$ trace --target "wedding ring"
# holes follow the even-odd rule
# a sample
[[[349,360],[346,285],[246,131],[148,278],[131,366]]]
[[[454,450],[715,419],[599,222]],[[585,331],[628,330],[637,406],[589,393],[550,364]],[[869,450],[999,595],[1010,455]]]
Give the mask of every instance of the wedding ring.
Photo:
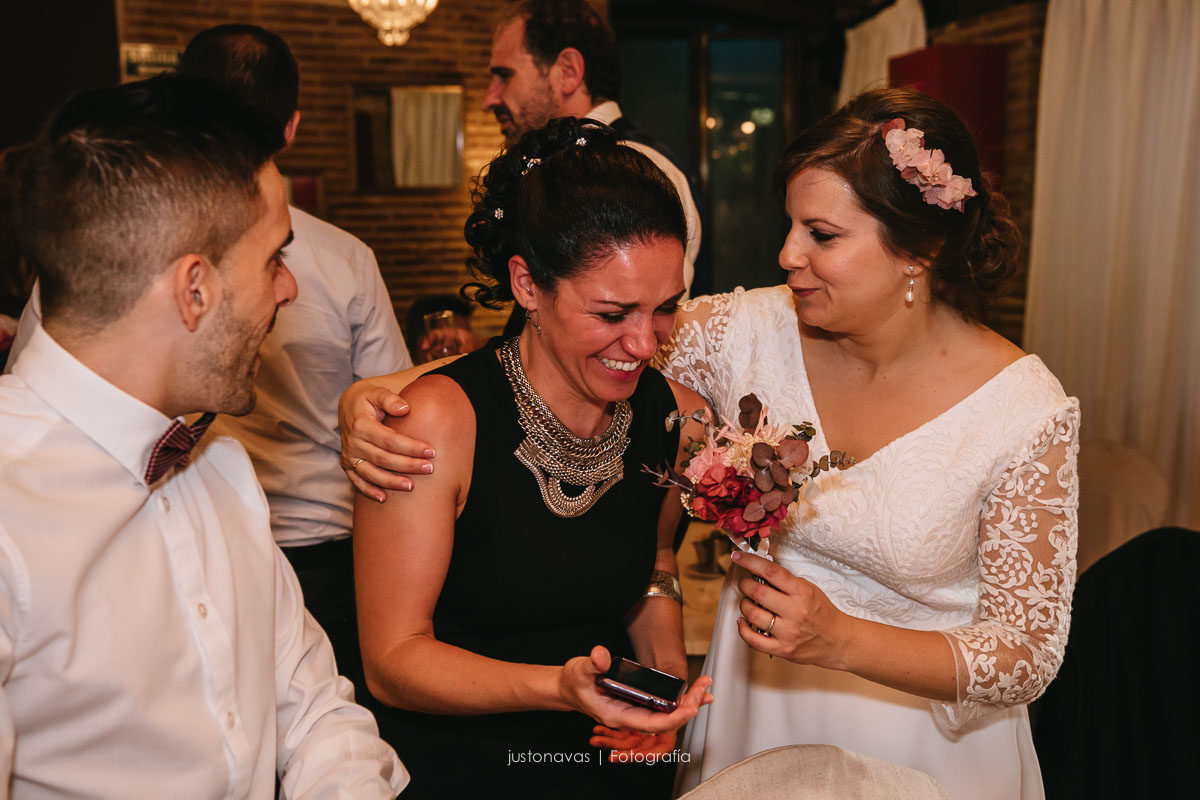
[[[355,472],[364,459],[362,458],[356,458],[352,464],[351,470]]]
[[[772,619],[769,624],[764,630],[762,635],[770,637],[771,631],[776,623],[777,617],[772,611]]]

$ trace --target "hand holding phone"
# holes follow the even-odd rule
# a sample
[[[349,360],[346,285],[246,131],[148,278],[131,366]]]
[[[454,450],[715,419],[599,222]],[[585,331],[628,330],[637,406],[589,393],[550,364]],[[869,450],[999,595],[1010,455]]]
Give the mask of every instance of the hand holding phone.
[[[657,711],[669,712],[674,710],[686,684],[684,680],[625,658],[614,660],[608,672],[596,674],[595,684],[602,692],[634,704]]]

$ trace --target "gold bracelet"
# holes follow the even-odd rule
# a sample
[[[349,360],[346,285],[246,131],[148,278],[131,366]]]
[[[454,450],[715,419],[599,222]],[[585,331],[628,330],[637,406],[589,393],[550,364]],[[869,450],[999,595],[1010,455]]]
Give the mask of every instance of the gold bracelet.
[[[655,569],[652,573],[651,579],[643,596],[647,598],[652,597],[665,597],[673,600],[683,606],[683,598],[678,577],[668,571]]]

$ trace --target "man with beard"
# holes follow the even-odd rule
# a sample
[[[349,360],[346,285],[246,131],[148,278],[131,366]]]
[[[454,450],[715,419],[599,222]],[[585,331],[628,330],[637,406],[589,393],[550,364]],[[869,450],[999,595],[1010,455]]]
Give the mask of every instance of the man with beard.
[[[684,281],[690,288],[702,235],[697,205],[687,179],[666,147],[636,129],[623,115],[616,101],[622,80],[614,33],[585,0],[525,0],[505,6],[494,36],[490,65],[492,80],[483,102],[483,110],[494,114],[508,145],[515,143],[527,131],[543,127],[550,119],[567,116],[586,117],[611,125],[629,146],[646,155],[668,176],[680,196],[688,226],[684,266]]]
[[[254,407],[260,347],[281,308],[296,299],[296,284],[281,257],[292,231],[281,176],[270,159],[282,144],[278,129],[235,95],[204,80],[167,77],[77,94],[48,123],[26,164],[19,213],[22,251],[40,276],[43,315],[0,388],[0,791],[3,797],[270,797],[280,779],[283,796],[395,798],[408,775],[336,670],[328,638],[305,612],[297,579],[271,538],[267,505],[244,449],[231,439],[212,437],[198,453],[193,448],[216,413],[245,414]],[[203,411],[191,426],[181,416]]]
[[[299,288],[298,300],[262,348],[263,365],[258,382],[259,404],[247,416],[218,418],[212,430],[235,437],[249,453],[270,505],[272,533],[300,579],[306,606],[331,638],[340,673],[353,680],[360,693],[365,690],[358,642],[351,533],[353,490],[339,469],[340,445],[337,430],[337,403],[342,392],[356,379],[407,368],[413,365],[372,250],[356,237],[301,210],[290,208],[294,240],[287,248],[286,260]],[[292,52],[282,37],[253,24],[224,24],[199,32],[180,56],[179,74],[211,79],[230,88],[271,117],[290,148],[299,127],[299,69]]]

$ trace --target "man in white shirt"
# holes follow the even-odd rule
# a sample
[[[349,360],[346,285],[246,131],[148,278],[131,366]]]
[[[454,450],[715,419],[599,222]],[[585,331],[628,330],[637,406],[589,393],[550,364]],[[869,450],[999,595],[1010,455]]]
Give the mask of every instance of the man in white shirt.
[[[277,129],[237,96],[210,83],[172,76],[79,94],[55,114],[29,160],[20,211],[23,252],[41,276],[43,323],[35,325],[10,374],[0,381],[0,798],[146,797],[271,798],[279,779],[283,797],[395,798],[409,776],[337,670],[327,637],[306,612],[294,574],[271,538],[268,506],[243,448],[230,438],[210,436],[204,447],[191,450],[213,413],[245,414],[254,407],[258,352],[279,311],[296,297],[296,285],[281,257],[292,231],[281,178],[270,158],[282,143]],[[207,412],[190,428],[179,418],[196,411]]]
[[[263,365],[257,382],[259,401],[254,411],[242,417],[222,416],[214,424],[214,431],[236,437],[248,451],[267,496],[275,539],[297,572],[308,609],[329,634],[341,672],[362,688],[355,601],[351,534],[353,491],[340,468],[337,404],[342,392],[355,380],[411,367],[412,363],[373,252],[356,237],[298,209],[290,208],[294,238],[285,256],[299,288],[298,299],[261,348]],[[202,31],[191,40],[180,59],[179,73],[212,79],[233,89],[276,121],[290,147],[300,124],[298,63],[284,40],[268,30],[249,24],[226,24]]]
[[[515,143],[525,132],[543,127],[550,119],[567,116],[587,117],[613,126],[629,146],[646,155],[668,176],[679,194],[688,227],[684,269],[685,284],[690,288],[694,275],[694,266],[701,242],[701,228],[697,205],[686,177],[665,147],[636,129],[622,113],[616,101],[621,81],[619,59],[612,31],[586,0],[526,0],[506,6],[494,35],[490,65],[492,80],[483,102],[483,110],[494,114],[509,145]]]

